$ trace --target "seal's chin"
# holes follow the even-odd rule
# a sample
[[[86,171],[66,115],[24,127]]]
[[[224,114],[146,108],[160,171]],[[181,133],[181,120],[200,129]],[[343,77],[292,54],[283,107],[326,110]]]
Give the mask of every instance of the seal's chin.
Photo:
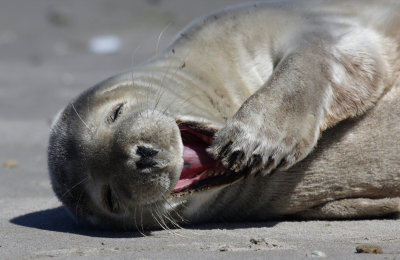
[[[184,149],[183,153],[184,165],[179,179],[170,196],[179,197],[189,193],[197,192],[211,189],[228,185],[242,178],[246,174],[240,173],[234,173],[226,168],[209,154],[206,150],[211,144],[215,130],[205,130],[189,124],[180,123],[179,128],[181,133]]]

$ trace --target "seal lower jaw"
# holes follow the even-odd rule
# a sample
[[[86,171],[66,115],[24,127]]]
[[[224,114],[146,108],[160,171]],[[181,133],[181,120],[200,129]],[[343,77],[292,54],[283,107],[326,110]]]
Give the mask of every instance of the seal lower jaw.
[[[181,197],[189,194],[223,187],[233,183],[245,176],[245,173],[234,173],[225,167],[218,161],[213,158],[206,150],[211,144],[216,130],[201,128],[199,126],[188,123],[179,123],[179,131],[180,129],[184,150],[183,155],[184,165],[178,181],[171,193],[170,197]]]

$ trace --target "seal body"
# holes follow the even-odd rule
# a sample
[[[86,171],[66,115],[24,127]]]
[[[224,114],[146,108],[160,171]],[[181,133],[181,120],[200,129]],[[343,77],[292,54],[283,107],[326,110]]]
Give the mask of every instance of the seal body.
[[[291,216],[309,219],[331,219],[375,217],[400,212],[400,109],[397,103],[400,96],[400,5],[391,1],[301,1],[273,1],[229,8],[202,18],[188,26],[165,51],[132,71],[110,78],[84,92],[61,111],[52,126],[48,152],[49,169],[54,191],[71,213],[79,220],[99,227],[132,229],[163,227],[185,223],[226,220],[261,220]]]

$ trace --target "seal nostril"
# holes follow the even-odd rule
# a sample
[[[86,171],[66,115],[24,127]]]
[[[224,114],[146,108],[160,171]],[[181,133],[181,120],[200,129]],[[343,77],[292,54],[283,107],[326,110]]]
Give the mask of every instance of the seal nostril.
[[[153,149],[142,146],[138,146],[137,149],[136,154],[137,154],[143,157],[151,157],[159,153],[158,152],[158,151]]]
[[[138,146],[137,149],[136,154],[140,155],[141,157],[136,163],[137,170],[138,169],[144,169],[153,167],[158,164],[157,163],[153,158],[157,153],[158,155],[158,151],[147,147],[142,146]]]
[[[152,157],[142,157],[141,159],[136,162],[136,165],[137,169],[143,169],[155,167],[153,166],[157,165],[157,163]]]

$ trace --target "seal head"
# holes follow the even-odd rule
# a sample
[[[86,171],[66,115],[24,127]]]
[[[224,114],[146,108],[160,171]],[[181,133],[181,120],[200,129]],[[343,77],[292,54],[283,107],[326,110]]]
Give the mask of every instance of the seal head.
[[[134,102],[133,93],[127,94],[125,86],[109,91],[109,87],[115,86],[115,78],[104,82],[84,93],[70,104],[59,114],[52,127],[49,144],[48,155],[49,169],[54,190],[62,202],[66,205],[70,212],[80,220],[94,224],[100,221],[113,223],[116,218],[130,216],[137,207],[146,207],[164,200],[177,184],[183,165],[183,145],[178,125],[173,118],[156,110],[143,109]]]

